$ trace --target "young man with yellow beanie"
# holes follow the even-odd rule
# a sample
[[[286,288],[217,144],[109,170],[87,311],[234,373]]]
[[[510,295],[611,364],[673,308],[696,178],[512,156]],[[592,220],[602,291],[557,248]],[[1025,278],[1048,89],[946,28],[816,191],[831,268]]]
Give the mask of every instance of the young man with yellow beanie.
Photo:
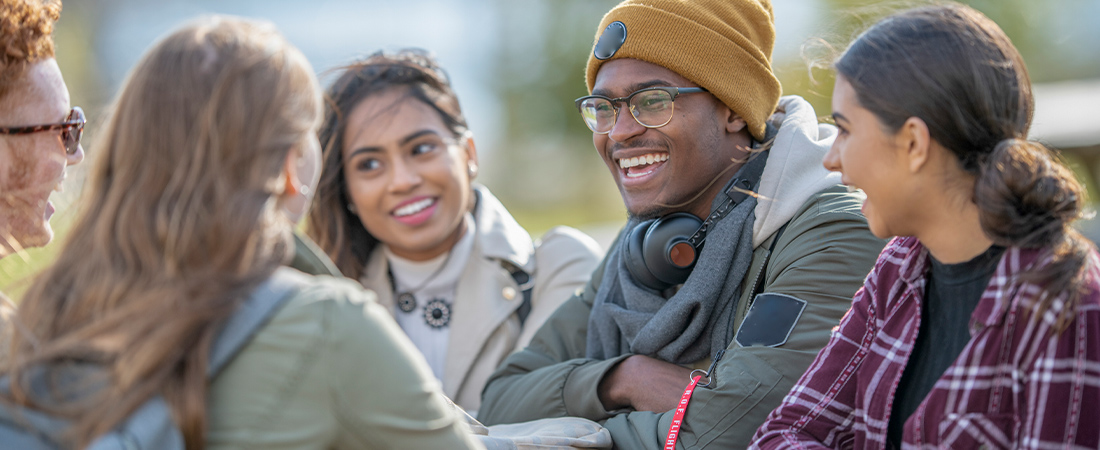
[[[593,131],[593,141],[623,196],[630,218],[585,290],[564,303],[536,334],[528,348],[509,357],[486,386],[478,419],[489,425],[552,417],[577,416],[603,422],[619,449],[696,448],[742,448],[827,341],[885,242],[873,238],[860,211],[862,198],[840,186],[840,175],[823,169],[822,160],[837,132],[833,126],[819,125],[812,107],[800,97],[782,97],[770,61],[775,35],[771,5],[767,0],[626,0],[610,11],[601,22],[585,72],[590,95],[576,101],[582,117]],[[693,393],[684,393],[691,378],[703,375]]]

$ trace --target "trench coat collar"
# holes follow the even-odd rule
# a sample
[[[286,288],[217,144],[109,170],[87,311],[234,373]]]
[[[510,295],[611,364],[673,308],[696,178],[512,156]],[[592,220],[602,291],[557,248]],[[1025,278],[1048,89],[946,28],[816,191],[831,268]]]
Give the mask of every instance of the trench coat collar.
[[[522,228],[488,189],[480,185],[474,185],[476,204],[473,212],[475,232],[473,248],[456,288],[455,300],[462,303],[454,308],[442,383],[445,393],[452,397],[458,395],[473,367],[479,363],[478,356],[500,327],[522,303],[522,296],[506,299],[502,294],[503,287],[511,287],[519,295],[519,288],[500,262],[505,261],[535,277],[535,247],[528,232]],[[384,252],[380,246],[371,253],[362,280],[363,285],[376,291],[378,301],[392,316],[395,306],[393,287],[388,276],[389,264]]]
[[[476,225],[476,241],[475,248],[480,248],[481,255],[486,258],[506,261],[529,273],[534,273],[534,247],[531,237],[525,229],[521,227],[495,196],[490,193],[488,189],[480,185],[474,185],[476,203],[473,214]]]

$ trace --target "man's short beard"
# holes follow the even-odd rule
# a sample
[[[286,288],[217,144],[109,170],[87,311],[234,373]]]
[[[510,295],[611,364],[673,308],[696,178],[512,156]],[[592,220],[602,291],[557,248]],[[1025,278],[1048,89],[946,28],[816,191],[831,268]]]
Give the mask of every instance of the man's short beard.
[[[667,209],[659,206],[653,206],[649,208],[635,213],[628,210],[627,212],[629,220],[635,220],[639,222],[654,219],[656,219],[668,214]]]

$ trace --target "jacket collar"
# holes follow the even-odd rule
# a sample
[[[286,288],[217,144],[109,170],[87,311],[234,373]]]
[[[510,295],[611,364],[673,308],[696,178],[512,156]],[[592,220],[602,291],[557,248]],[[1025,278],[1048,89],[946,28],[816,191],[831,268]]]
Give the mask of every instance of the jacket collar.
[[[1020,276],[1024,272],[1031,270],[1041,262],[1042,249],[1023,249],[1015,247],[1008,247],[1003,255],[993,276],[971,318],[971,328],[974,329],[975,325],[991,326],[1001,323],[1009,310],[1020,305],[1030,306],[1041,297],[1042,291],[1037,285],[1023,281]]]
[[[503,260],[529,273],[533,273],[535,262],[533,258],[534,248],[531,237],[525,229],[519,225],[500,202],[483,186],[475,184],[474,188],[476,204],[473,212],[476,228],[475,254],[479,252],[486,258]]]
[[[475,185],[474,190],[476,203],[472,214],[475,222],[475,242],[470,258],[503,260],[532,275],[535,270],[534,247],[531,237],[525,229],[521,227],[489,190],[481,185]],[[372,253],[368,259],[364,273],[360,281],[365,285],[376,287],[379,291],[379,303],[389,307],[393,307],[392,290],[387,274],[390,266],[380,245]]]
[[[528,233],[508,213],[500,202],[484,186],[474,186],[476,202],[473,213],[475,225],[474,244],[456,291],[456,300],[462,299],[463,307],[454,309],[451,324],[451,337],[444,366],[443,384],[444,392],[451,396],[465,396],[458,391],[466,382],[482,348],[501,325],[521,303],[501,296],[501,286],[514,285],[514,280],[501,270],[500,261],[505,261],[534,275],[535,265],[534,246]],[[376,248],[371,254],[361,282],[367,287],[377,291],[379,303],[394,314],[393,288],[387,275],[389,264],[382,248]]]
[[[982,298],[972,314],[970,322],[971,330],[979,326],[992,326],[1002,323],[1008,311],[1022,301],[1030,302],[1038,299],[1041,292],[1038,286],[1020,280],[1021,274],[1032,269],[1041,259],[1044,249],[1024,249],[1016,247],[1007,247],[989,283],[982,294]],[[912,291],[920,298],[924,297],[928,270],[930,263],[930,255],[927,249],[914,237],[899,238],[900,240],[896,255],[901,258],[898,268],[899,276],[906,284],[908,289]]]

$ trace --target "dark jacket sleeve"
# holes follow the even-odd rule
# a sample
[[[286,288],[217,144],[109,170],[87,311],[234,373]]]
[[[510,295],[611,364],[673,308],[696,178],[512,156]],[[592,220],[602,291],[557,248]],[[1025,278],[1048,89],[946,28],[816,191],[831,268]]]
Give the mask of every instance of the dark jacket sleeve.
[[[712,387],[696,389],[682,425],[678,448],[745,448],[757,428],[782,399],[825,344],[832,330],[850,306],[852,298],[885,242],[872,236],[860,211],[860,198],[839,187],[826,190],[807,201],[785,229],[768,261],[763,291],[797,297],[808,302],[786,343],[778,347],[740,347],[734,340],[716,367]],[[673,412],[604,411],[596,393],[597,384],[606,372],[628,354],[602,362],[583,358],[587,321],[603,264],[583,293],[569,300],[536,335],[530,347],[506,360],[485,389],[479,418],[489,423],[505,423],[569,415],[601,421],[611,433],[617,449],[662,449]],[[752,283],[747,278],[738,310],[748,310]],[[762,245],[753,256],[756,261],[770,251]]]
[[[757,449],[810,448],[833,448],[837,442],[850,441],[854,424],[864,419],[854,417],[858,385],[854,378],[840,385],[841,374],[851,369],[851,362],[860,359],[855,355],[869,350],[864,346],[871,341],[866,337],[875,333],[871,325],[877,320],[873,304],[875,285],[875,270],[868,277],[863,289],[857,292],[851,307],[822,353],[829,357],[817,358],[797,383],[797,390],[792,390],[780,406],[775,409],[757,432],[751,448]]]
[[[627,355],[605,360],[585,359],[588,319],[606,264],[606,256],[583,289],[562,304],[538,330],[527,347],[509,356],[490,378],[482,393],[482,404],[478,413],[478,420],[487,425],[521,422],[545,418],[571,416],[599,420],[605,419],[612,414],[603,408],[596,394],[596,387],[606,372]],[[609,252],[617,247],[617,239]]]
[[[756,430],[779,404],[828,340],[831,332],[851,305],[851,300],[885,243],[872,235],[860,210],[860,198],[839,187],[826,190],[810,199],[793,218],[779,239],[767,265],[764,292],[790,295],[806,301],[806,306],[786,342],[778,347],[742,347],[733,340],[716,367],[711,388],[696,388],[686,413],[677,448],[694,449],[746,448]],[[614,416],[605,422],[618,449],[661,449],[673,416],[672,411],[663,413],[633,412]],[[748,309],[748,286],[739,303],[739,309]]]

